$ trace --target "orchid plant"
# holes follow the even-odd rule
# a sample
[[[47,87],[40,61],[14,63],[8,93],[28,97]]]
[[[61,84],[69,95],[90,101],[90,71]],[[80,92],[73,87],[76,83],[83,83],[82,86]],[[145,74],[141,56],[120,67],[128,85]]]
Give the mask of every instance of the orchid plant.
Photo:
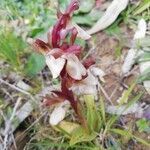
[[[80,101],[78,98],[79,95],[91,95],[93,100],[97,94],[97,90],[99,87],[99,81],[98,77],[103,80],[104,72],[95,66],[95,60],[91,57],[87,58],[83,62],[81,56],[83,49],[84,48],[76,44],[75,41],[77,37],[81,38],[85,40],[89,39],[91,37],[87,33],[76,24],[71,21],[72,13],[79,8],[79,4],[77,0],[72,0],[70,4],[67,8],[63,13],[59,11],[57,12],[58,19],[56,23],[49,31],[47,35],[48,41],[43,41],[40,39],[36,39],[33,44],[34,48],[45,56],[46,63],[50,70],[53,78],[60,78],[61,84],[61,91],[52,91],[52,94],[49,96],[44,98],[43,102],[44,106],[50,106],[55,105],[54,109],[50,116],[50,123],[52,126],[56,126],[60,124],[65,117],[69,105],[71,106],[76,114],[80,124],[84,129],[88,131],[88,118],[84,117],[82,110],[83,109]],[[95,105],[92,101],[91,105]],[[87,106],[90,104],[86,102]],[[97,122],[93,123],[97,125]]]

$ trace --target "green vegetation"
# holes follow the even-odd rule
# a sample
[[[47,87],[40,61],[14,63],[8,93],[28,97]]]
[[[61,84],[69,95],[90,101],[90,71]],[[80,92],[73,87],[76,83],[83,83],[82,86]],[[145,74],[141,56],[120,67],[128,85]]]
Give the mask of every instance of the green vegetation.
[[[24,121],[18,128],[17,132],[21,130],[21,132],[18,137],[27,133],[30,139],[26,141],[25,149],[34,150],[83,150],[119,150],[127,148],[132,149],[132,145],[146,146],[147,149],[150,145],[147,138],[138,135],[144,134],[148,137],[150,130],[150,121],[143,117],[136,119],[130,113],[124,116],[120,115],[110,114],[106,109],[109,104],[107,95],[105,93],[102,89],[96,101],[93,95],[83,95],[79,97],[81,104],[81,115],[86,119],[80,118],[83,122],[79,122],[76,118],[76,114],[70,109],[65,120],[55,126],[50,126],[48,119],[53,108],[44,108],[38,100],[44,99],[47,95],[41,96],[41,91],[48,91],[49,95],[51,91],[55,91],[59,87],[60,79],[52,79],[51,73],[46,65],[44,56],[34,50],[32,46],[27,42],[36,38],[40,38],[45,39],[45,33],[55,24],[57,17],[57,7],[60,7],[60,11],[64,11],[70,0],[5,0],[1,0],[0,5],[0,78],[9,83],[4,85],[2,84],[0,88],[0,130],[4,125],[6,120],[11,117],[14,107],[18,97],[21,97],[21,103],[18,108],[19,108],[33,96],[39,105],[39,108],[35,109]],[[150,22],[150,0],[143,0],[135,4],[129,4],[127,8],[119,16],[113,24],[104,30],[100,35],[94,35],[96,40],[102,37],[102,33],[108,37],[104,41],[110,38],[114,39],[118,42],[116,47],[114,50],[114,57],[116,60],[121,59],[125,56],[123,49],[127,45],[124,41],[129,39],[124,36],[124,31],[121,25],[125,26],[131,30],[135,31],[139,20],[143,18],[148,22]],[[122,76],[116,79],[112,78],[112,80],[116,80],[120,87],[119,92],[115,95],[119,96],[114,100],[111,91],[105,91],[111,94],[110,99],[112,102],[118,109],[123,106],[126,106],[122,113],[126,111],[131,106],[136,103],[146,99],[142,99],[143,95],[150,96],[144,90],[144,92],[138,87],[145,81],[150,80],[150,67],[142,74],[138,75],[125,84],[123,80],[127,78]],[[99,8],[95,7],[95,0],[86,0],[81,2],[81,6],[75,13],[72,20],[79,25],[83,26],[83,28],[90,28],[103,15],[104,11]],[[136,64],[150,61],[150,38],[148,35],[147,37],[134,43],[134,47],[138,49],[142,49],[143,53],[136,58]],[[83,49],[90,50],[94,48],[95,51],[94,56],[96,61],[99,61],[99,52],[96,51],[97,45],[100,49],[104,45],[99,45],[98,41],[93,47],[93,41],[85,41],[78,38],[74,43],[82,45]],[[31,90],[25,92],[23,88],[18,87],[17,84],[20,80],[31,87]],[[107,77],[106,78],[106,82],[100,83],[102,86],[108,84]],[[15,85],[16,89],[8,86],[9,84]],[[16,118],[14,118],[13,123],[17,124]],[[16,90],[20,88],[21,94]],[[127,116],[129,120],[129,122],[125,120]],[[26,128],[22,132],[22,126]],[[133,83],[133,79],[137,81],[136,83]],[[98,65],[101,66],[101,59]],[[43,117],[41,112],[46,114]],[[105,70],[109,73],[109,68]],[[104,53],[100,54],[103,58]],[[119,104],[116,102],[119,98]],[[18,75],[20,79],[16,79]],[[47,90],[47,87],[52,88]],[[131,118],[134,118],[133,123]],[[111,50],[110,54],[113,55]],[[129,82],[134,84],[128,84]],[[112,64],[115,65],[114,61]]]

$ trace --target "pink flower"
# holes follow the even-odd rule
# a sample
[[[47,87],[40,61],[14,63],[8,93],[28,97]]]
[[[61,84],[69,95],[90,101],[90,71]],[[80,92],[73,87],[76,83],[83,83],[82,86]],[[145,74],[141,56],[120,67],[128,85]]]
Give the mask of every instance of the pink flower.
[[[84,79],[80,81],[75,81],[72,85],[71,87],[70,85],[70,90],[71,90],[76,94],[78,95],[91,94],[96,96],[97,95],[97,91],[99,87],[99,83],[100,84],[98,79],[99,77],[101,81],[104,81],[103,77],[105,74],[102,70],[94,66],[91,66],[87,71],[87,77]]]
[[[65,68],[67,73],[73,78],[77,80],[81,80],[83,76],[87,75],[86,74],[86,70],[85,67],[81,64],[78,58],[78,57],[81,53],[82,47],[79,45],[75,44],[76,36],[77,38],[78,32],[80,37],[86,39],[90,38],[90,36],[82,29],[78,26],[79,25],[74,24],[70,21],[74,11],[78,9],[79,5],[77,0],[73,0],[64,13],[59,13],[58,18],[59,16],[58,20],[54,26],[54,27],[49,30],[48,35],[48,43],[45,42],[37,38],[33,44],[33,45],[35,49],[45,55],[46,61],[46,63],[50,70],[52,74],[53,78],[57,78],[60,74],[63,69]],[[67,40],[69,36],[69,43]]]
[[[45,56],[46,60],[46,63],[50,70],[52,74],[53,78],[57,78],[60,74],[60,73],[64,67],[64,66],[66,62],[66,60],[65,59],[60,57],[56,59],[55,58],[53,55],[47,55]]]
[[[82,123],[84,119],[78,109],[79,104],[76,96],[74,96],[74,91],[78,91],[83,93],[88,92],[92,93],[95,92],[98,81],[96,77],[93,74],[92,70],[90,70],[90,66],[95,63],[94,59],[87,59],[82,63],[79,59],[83,48],[79,45],[75,44],[75,39],[76,41],[77,36],[86,40],[91,37],[82,29],[77,25],[71,22],[71,18],[74,11],[78,9],[79,5],[77,0],[72,0],[71,4],[69,5],[64,13],[58,12],[58,20],[54,26],[49,30],[48,35],[48,42],[45,42],[37,38],[33,44],[34,48],[45,56],[46,63],[50,70],[52,74],[53,78],[60,77],[61,83],[61,91],[52,91],[53,95],[52,93],[49,97],[44,97],[43,104],[45,106],[57,105],[54,110],[50,116],[50,122],[52,125],[56,125],[64,118],[66,113],[66,109],[64,109],[66,104],[66,100],[68,101],[76,113]],[[83,88],[83,92],[80,90]]]
[[[73,54],[68,54],[70,55],[64,55],[64,57],[67,61],[66,66],[66,71],[70,77],[71,77],[76,80],[81,80],[83,76],[84,77],[86,74],[86,69],[83,65],[79,60],[77,56]]]

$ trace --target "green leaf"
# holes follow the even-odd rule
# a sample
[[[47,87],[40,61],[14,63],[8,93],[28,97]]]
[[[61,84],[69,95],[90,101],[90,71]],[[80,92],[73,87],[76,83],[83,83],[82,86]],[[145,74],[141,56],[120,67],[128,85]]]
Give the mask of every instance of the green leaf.
[[[77,143],[86,142],[91,141],[96,137],[96,133],[93,132],[92,134],[87,133],[84,128],[80,127],[75,130],[74,131],[72,134],[70,141],[70,144],[71,146],[76,144]]]
[[[93,8],[89,14],[88,14],[91,18],[91,20],[95,22],[96,21],[101,18],[104,13],[105,12],[103,12],[99,9],[94,8],[94,10]]]
[[[71,0],[58,0],[59,6],[61,11],[64,12],[67,6],[69,5],[70,1]]]
[[[103,12],[99,10],[95,9],[91,9],[93,10],[89,13],[83,14],[77,14],[73,16],[73,21],[78,24],[82,25],[91,26],[102,16]]]
[[[51,149],[56,150],[56,149],[65,150],[103,150],[101,149],[103,148],[99,149],[99,147],[91,146],[83,143],[81,144],[77,144],[70,146],[66,140],[62,139],[63,140],[58,142],[58,141],[51,140],[48,138],[44,138],[44,139],[37,141],[38,140],[31,141],[31,143],[29,145],[28,149],[33,150],[47,150]]]
[[[137,62],[139,63],[147,61],[150,61],[150,52],[145,52],[139,57]]]
[[[120,114],[120,115],[114,116],[113,116],[108,120],[106,125],[104,133],[105,132],[106,132],[111,129],[113,124],[118,120],[122,113],[127,109],[133,104],[141,98],[142,94],[143,93],[140,93],[137,95],[127,103],[126,107],[124,108]],[[120,106],[119,104],[118,109]]]
[[[150,47],[150,37],[148,36],[146,36],[146,37],[139,40],[137,40],[137,45],[139,45],[143,48],[146,47]],[[149,51],[150,51],[150,50],[149,49]]]
[[[146,141],[140,138],[135,136],[136,135],[132,135],[132,132],[131,134],[129,130],[115,129],[111,129],[111,131],[117,134],[119,134],[123,136],[127,136],[127,137],[136,139],[137,141],[149,147],[150,147],[150,143],[149,143]]]
[[[94,96],[90,95],[85,95],[84,98],[87,109],[87,118],[88,126],[90,130],[90,132],[95,132],[93,131],[98,132],[98,131],[100,127],[100,123],[99,125],[100,121],[100,117],[98,115],[98,111],[97,111],[94,99]]]
[[[138,83],[142,83],[143,81],[150,80],[150,68],[148,68],[138,77],[137,82]]]
[[[115,49],[115,54],[116,58],[120,58],[121,56],[122,45],[118,45]]]
[[[115,132],[113,133],[119,134],[126,137],[127,136],[129,138],[133,137],[132,136],[132,134],[128,131],[130,130],[115,129],[117,128],[113,129],[110,129],[110,131]]]
[[[119,106],[123,104],[123,103],[127,103],[129,97],[132,91],[135,86],[136,83],[133,83],[128,89],[124,91],[122,96],[119,101]]]
[[[36,53],[32,53],[30,57],[29,56],[28,61],[26,65],[25,66],[25,73],[30,76],[34,76],[42,70],[45,66],[45,59],[43,55]]]
[[[8,62],[6,63],[9,63],[12,67],[13,68],[19,69],[20,67],[20,63],[21,59],[20,56],[24,51],[25,46],[26,46],[22,39],[21,38],[16,36],[10,29],[5,29],[3,28],[1,32],[0,30],[0,56]]]
[[[145,140],[140,138],[136,136],[134,136],[132,137],[136,139],[136,140],[144,145],[147,145],[145,146],[150,147],[150,142],[145,141]]]
[[[140,5],[135,11],[133,15],[137,15],[141,13],[147,9],[150,8],[150,1],[149,0],[145,0],[143,1],[142,1]]]
[[[81,39],[82,38],[78,38],[75,40],[75,44],[82,46],[84,48],[86,43],[85,40]]]
[[[105,124],[106,120],[105,108],[105,104],[103,98],[104,97],[100,97],[100,111],[102,118],[102,119]]]
[[[34,37],[36,36],[43,31],[44,31],[44,28],[40,27],[41,28],[35,28],[31,30],[33,31],[31,31],[29,36]]]
[[[67,136],[71,134],[72,134],[72,132],[76,129],[80,127],[80,125],[76,123],[63,120],[63,121],[60,122],[57,126],[53,126],[53,127],[55,130],[63,132],[65,134],[67,134]]]
[[[84,0],[80,1],[80,6],[78,11],[76,12],[84,13],[88,13],[90,10],[91,12],[91,10],[95,4],[95,0]]]
[[[108,35],[112,36],[117,35],[121,33],[121,31],[118,25],[122,19],[123,18],[120,18],[116,20],[115,23],[114,23],[106,29],[104,30]]]
[[[138,128],[139,132],[143,132],[144,131],[150,133],[150,121],[149,121],[144,118],[139,120],[136,122],[136,124]]]
[[[78,24],[83,25],[92,26],[94,23],[94,21],[93,21],[91,16],[87,15],[77,15],[73,16],[73,21],[77,23]]]

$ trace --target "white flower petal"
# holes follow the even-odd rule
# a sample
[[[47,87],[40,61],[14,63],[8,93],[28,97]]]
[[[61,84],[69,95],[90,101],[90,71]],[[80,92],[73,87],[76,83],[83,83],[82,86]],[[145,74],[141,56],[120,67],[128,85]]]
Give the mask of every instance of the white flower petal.
[[[63,58],[59,58],[55,59],[52,55],[47,55],[45,56],[46,60],[46,63],[50,70],[52,74],[53,78],[57,78],[62,70],[64,66],[65,62],[65,59]]]
[[[67,111],[69,108],[70,104],[68,100],[65,100],[65,101],[59,104],[59,106],[55,107],[55,108],[51,114],[50,117],[49,123],[52,125],[56,125],[64,119]]]
[[[88,76],[86,78],[77,83],[74,83],[72,87],[70,89],[74,91],[76,95],[77,93],[77,95],[84,94],[91,94],[96,95],[97,93],[97,86],[99,85],[99,81],[98,81],[97,77],[94,76],[89,69],[87,70]]]
[[[57,107],[56,107],[51,114],[50,117],[49,123],[52,125],[56,125],[65,118],[66,113],[66,109],[61,106]]]
[[[81,63],[77,57],[78,56],[73,55],[75,54],[69,54],[71,55],[64,56],[67,60],[66,70],[69,75],[73,78],[77,80],[81,80],[83,75],[84,77],[86,74],[86,69],[85,68]]]
[[[92,85],[97,85],[98,83],[98,79],[92,74],[90,70],[87,70],[88,76],[84,79],[82,81],[83,84],[91,86]]]

